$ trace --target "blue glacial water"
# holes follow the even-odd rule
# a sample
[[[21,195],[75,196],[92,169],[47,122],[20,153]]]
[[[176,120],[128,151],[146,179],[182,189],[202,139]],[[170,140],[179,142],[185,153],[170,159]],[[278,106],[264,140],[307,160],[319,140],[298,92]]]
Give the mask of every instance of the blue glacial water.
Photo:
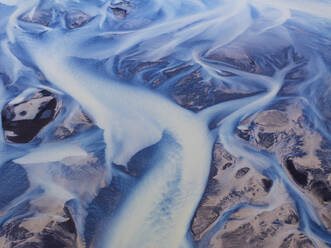
[[[315,212],[311,200],[290,180],[273,154],[254,150],[235,135],[236,128],[243,119],[264,109],[281,98],[298,98],[310,102],[308,115],[313,124],[312,128],[331,141],[330,99],[331,95],[330,75],[331,55],[331,5],[329,1],[297,0],[280,1],[260,0],[134,0],[130,1],[64,0],[45,1],[41,0],[0,0],[0,107],[34,89],[45,89],[61,96],[65,110],[59,112],[56,118],[41,131],[38,139],[22,144],[13,144],[6,141],[2,131],[0,135],[0,225],[20,211],[19,205],[42,194],[48,194],[66,201],[76,199],[82,208],[76,224],[85,245],[107,248],[163,248],[195,247],[189,232],[191,221],[207,184],[213,146],[217,140],[234,156],[248,160],[257,170],[284,185],[298,209],[301,230],[319,247],[331,246],[331,237]],[[115,193],[99,188],[87,198],[79,198],[76,190],[59,185],[52,179],[52,169],[41,169],[40,164],[50,165],[71,156],[86,156],[91,152],[95,153],[102,162],[107,179],[105,187],[112,185],[121,193]],[[51,138],[55,128],[79,104],[95,124],[94,128],[67,139],[55,141]],[[218,52],[224,48],[240,60],[244,51],[257,61],[258,67],[247,68],[235,67],[217,59]],[[199,84],[203,80],[231,92],[225,97],[206,92]],[[182,101],[174,98],[175,90],[186,93],[192,97],[192,104],[178,104]],[[248,205],[242,203],[225,213],[215,228],[221,228],[231,212]],[[301,69],[306,71],[300,79],[290,80],[290,75]],[[187,87],[177,87],[178,82],[184,78],[193,82]],[[103,209],[92,209],[97,202],[102,202]],[[92,231],[99,221],[103,222],[102,228]],[[84,218],[95,214],[95,221]],[[94,234],[99,238],[91,244]],[[127,174],[126,170],[133,171],[136,175]],[[198,70],[200,75],[189,77]],[[102,200],[103,195],[112,200]],[[48,111],[43,118],[51,116]],[[202,80],[194,82],[198,76]]]

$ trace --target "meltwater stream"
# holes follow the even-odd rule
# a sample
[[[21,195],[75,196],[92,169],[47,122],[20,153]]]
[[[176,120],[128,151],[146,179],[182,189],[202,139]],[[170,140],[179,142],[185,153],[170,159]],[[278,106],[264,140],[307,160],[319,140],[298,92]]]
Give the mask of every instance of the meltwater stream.
[[[284,187],[298,214],[299,230],[310,240],[312,247],[331,247],[330,227],[322,218],[309,195],[290,177],[273,152],[253,147],[237,135],[238,129],[247,118],[257,115],[280,101],[298,100],[309,106],[304,110],[312,132],[318,132],[326,142],[331,142],[330,86],[331,4],[321,0],[310,1],[226,0],[185,0],[173,1],[149,0],[113,1],[101,0],[34,0],[28,1],[0,0],[0,80],[0,106],[3,110],[0,139],[0,169],[5,173],[8,168],[17,168],[17,177],[26,184],[26,189],[19,187],[13,197],[6,193],[14,182],[9,179],[3,188],[4,202],[0,201],[0,247],[57,247],[150,248],[211,247],[210,238],[221,229],[229,216],[224,212],[215,226],[207,230],[202,238],[193,237],[191,230],[192,221],[197,215],[196,211],[205,198],[206,187],[209,183],[215,143],[219,143],[233,156],[252,165],[256,170]],[[7,226],[12,221],[21,221],[19,226],[31,234],[13,240],[8,233],[18,231]],[[95,203],[108,188],[111,200],[100,203],[104,209]],[[35,220],[43,227],[30,229]],[[234,209],[239,209],[250,202],[240,202]],[[156,149],[155,154],[143,153],[148,149]],[[102,212],[95,219],[91,217],[97,210]],[[216,247],[228,247],[221,240]],[[26,114],[31,117],[32,122],[25,120]],[[142,153],[146,156],[142,159],[135,159]],[[330,201],[326,199],[323,206],[327,207]],[[76,111],[84,113],[76,118]],[[281,244],[267,244],[279,248]],[[273,200],[268,207],[273,208]]]

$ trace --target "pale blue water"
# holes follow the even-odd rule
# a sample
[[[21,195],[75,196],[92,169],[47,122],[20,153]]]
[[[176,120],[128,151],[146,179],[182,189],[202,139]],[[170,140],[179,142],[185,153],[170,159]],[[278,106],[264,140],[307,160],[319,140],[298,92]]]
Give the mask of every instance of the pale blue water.
[[[29,197],[34,197],[30,188],[24,195],[22,188],[30,187],[19,164],[47,163],[59,161],[68,156],[84,156],[89,152],[95,152],[103,162],[109,183],[119,187],[122,197],[117,205],[107,201],[99,212],[90,208],[85,208],[97,216],[96,220],[103,220],[103,227],[96,235],[87,224],[98,225],[89,219],[79,225],[81,234],[88,242],[94,234],[99,238],[95,246],[107,248],[158,247],[193,247],[189,231],[192,217],[205,189],[209,173],[213,143],[217,140],[235,156],[248,160],[261,172],[285,185],[299,212],[301,230],[315,242],[331,245],[331,237],[317,216],[309,200],[288,178],[272,154],[259,152],[251,149],[234,135],[238,123],[246,117],[262,110],[283,97],[303,99],[311,104],[307,113],[313,124],[312,129],[317,130],[330,141],[330,120],[331,4],[327,1],[302,1],[222,0],[133,1],[120,4],[115,1],[71,1],[67,0],[47,1],[32,0],[28,1],[2,0],[0,4],[0,107],[28,88],[41,88],[61,92],[66,110],[60,113],[55,121],[43,130],[38,141],[18,145],[5,143],[2,131],[0,138],[0,171],[9,177],[8,181],[1,182],[0,208],[7,208],[7,213],[0,215],[0,222],[15,215],[15,207]],[[66,140],[55,142],[51,138],[54,128],[70,111],[76,103],[80,104],[98,127]],[[240,59],[244,51],[258,62],[259,71],[251,72],[246,68],[235,67],[217,60],[219,50],[226,47]],[[48,177],[39,185],[45,194],[56,194],[67,201],[78,198],[74,190],[65,188],[58,189],[56,184],[46,181],[51,177],[43,170],[37,178]],[[199,96],[192,106],[180,105],[173,97],[177,91]],[[201,89],[204,81],[234,94],[226,99]],[[198,69],[201,80],[190,78],[192,85],[187,88],[180,88],[175,84]],[[290,74],[302,69],[306,73],[298,80],[290,80]],[[137,177],[130,176],[121,170],[127,165],[136,171]],[[225,213],[216,228],[221,228],[229,213]],[[116,193],[102,192],[110,198],[117,199]],[[81,205],[97,202],[96,195]],[[11,178],[14,173],[20,182],[15,184]],[[51,114],[47,112],[42,116],[47,119]],[[21,201],[11,202],[20,195]],[[32,182],[33,187],[37,187],[39,182]],[[111,7],[122,9],[115,12]],[[9,186],[14,191],[8,194]],[[213,121],[214,128],[208,128]],[[10,167],[14,159],[16,164]]]

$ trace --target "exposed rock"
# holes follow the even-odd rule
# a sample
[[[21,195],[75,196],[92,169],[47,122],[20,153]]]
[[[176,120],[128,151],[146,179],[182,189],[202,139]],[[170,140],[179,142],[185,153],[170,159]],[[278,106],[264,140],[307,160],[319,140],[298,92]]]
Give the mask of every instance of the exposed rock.
[[[251,91],[247,92],[243,91],[228,90],[222,83],[217,83],[210,81],[205,81],[202,76],[202,72],[200,68],[182,77],[174,86],[171,90],[171,96],[177,104],[195,112],[201,110],[205,108],[221,102],[249,96],[253,95],[257,92]],[[187,68],[184,69],[188,70]]]
[[[112,11],[115,16],[121,19],[124,19],[127,15],[127,10],[121,8],[115,7],[116,8],[111,8]]]
[[[247,167],[246,167],[239,169],[236,173],[235,178],[237,178],[237,179],[242,177],[247,174],[250,169]]]
[[[110,3],[110,8],[114,16],[115,16],[119,19],[123,19],[128,15],[128,11],[131,7],[132,9],[132,4],[130,2],[126,1],[112,1],[111,5]]]
[[[26,143],[34,139],[41,129],[51,122],[56,116],[61,106],[61,101],[52,93],[46,90],[41,90],[27,97],[19,96],[5,105],[2,111],[2,124],[4,131],[4,135],[7,142],[18,143]]]
[[[269,192],[273,184],[273,181],[269,179],[263,178],[262,181],[264,188],[265,191],[268,192]]]
[[[214,52],[207,57],[216,61],[220,61],[223,63],[240,70],[260,74],[266,74],[268,75],[272,73],[272,68],[268,67],[268,68],[263,67],[257,62],[256,58],[256,54],[250,54],[249,49],[245,49],[242,44],[236,44],[236,42],[232,42],[232,43],[214,51]]]
[[[224,212],[232,208],[237,204],[241,203],[256,204],[258,205],[266,203],[267,196],[272,184],[269,179],[263,176],[248,164],[233,157],[229,152],[225,151],[220,143],[214,144],[212,166],[210,175],[205,193],[200,203],[192,222],[191,229],[195,239],[198,240],[202,238],[206,232],[212,228]],[[265,190],[265,184],[262,180],[269,181],[268,190]]]
[[[26,193],[31,195],[22,195],[15,199],[13,203],[6,206],[0,213],[3,216],[11,216],[0,224],[0,248],[22,247],[55,248],[81,248],[85,247],[83,235],[84,233],[84,228],[82,224],[87,214],[85,209],[87,205],[96,195],[100,188],[106,187],[106,177],[105,168],[92,153],[87,156],[82,156],[68,157],[59,162],[36,164],[24,164],[30,183],[30,190]],[[18,208],[22,202],[25,204],[23,209]],[[44,182],[40,182],[39,178],[43,178]]]
[[[59,124],[56,128],[54,135],[57,139],[63,139],[85,131],[92,127],[94,125],[95,125],[90,117],[79,106],[76,106],[67,116],[62,123]]]
[[[304,234],[297,232],[298,233],[293,233],[287,236],[283,241],[279,248],[315,248],[311,240],[308,239]]]
[[[270,210],[257,211],[255,214],[244,208],[230,216],[231,219],[218,231],[213,236],[208,247],[214,248],[240,248],[244,246],[250,248],[279,247],[281,243],[308,244],[312,245],[312,242],[305,236],[297,231],[298,226],[298,217],[295,210],[291,204],[285,203],[274,209]],[[291,232],[291,241],[284,241],[288,236]],[[286,247],[302,247],[300,246],[283,246]],[[306,246],[310,248],[315,246]]]
[[[167,92],[170,98],[179,105],[185,108],[195,112],[225,101],[251,96],[256,94],[259,90],[235,89],[229,88],[229,85],[221,81],[207,80],[203,77],[204,70],[200,68],[195,69],[191,64],[181,64],[174,66],[170,66],[168,62],[163,60],[143,62],[131,59],[121,58],[120,63],[116,65],[116,71],[120,77],[130,82],[135,77],[142,78],[144,82],[144,86],[150,87],[156,91]]]
[[[90,17],[90,16],[83,12],[79,10],[72,10],[74,11],[69,11],[66,15],[65,19],[67,28],[72,29],[78,28],[83,26],[84,25],[89,21]]]
[[[311,186],[312,191],[314,192],[316,196],[317,196],[323,201],[327,202],[331,202],[331,189],[327,184],[326,182],[320,181],[314,181]]]
[[[52,23],[53,19],[53,15],[51,10],[49,9],[36,9],[33,13],[32,15],[29,13],[20,17],[21,20],[27,22],[35,23],[40,24],[44,26],[48,26]]]
[[[271,147],[274,143],[274,134],[272,133],[259,133],[258,135],[260,144],[265,147],[267,148]]]
[[[213,230],[208,247],[262,247],[314,247],[312,241],[299,231],[299,217],[293,205],[287,202],[288,196],[283,199],[279,199],[279,195],[287,195],[285,187],[282,193],[277,192],[277,196],[273,196],[273,186],[275,182],[261,175],[251,166],[245,162],[233,157],[229,152],[225,151],[221,144],[216,143],[214,147],[212,165],[210,176],[206,190],[197,210],[191,226],[193,235],[196,240],[202,239],[205,235]],[[327,145],[322,146],[320,135],[316,132],[311,131],[300,109],[300,104],[292,104],[290,108],[281,110],[268,110],[244,120],[241,125],[247,129],[238,129],[237,133],[242,132],[239,136],[255,148],[264,149],[275,154],[280,163],[293,181],[311,197],[315,204],[321,220],[329,231],[331,224],[329,200],[330,186],[329,181],[331,177],[318,156],[317,150],[330,149]],[[212,229],[219,221],[225,212],[232,209],[240,203],[245,203],[257,205],[268,205],[270,201],[279,205],[275,209],[243,208],[231,215],[225,225],[219,230]],[[281,186],[277,184],[278,191]]]
[[[270,128],[282,128],[288,124],[289,124],[289,120],[287,114],[287,113],[277,110],[268,110],[259,114],[254,120],[255,123],[262,126]]]
[[[306,186],[307,184],[307,172],[302,172],[296,169],[296,168],[292,160],[291,159],[287,159],[286,161],[286,165],[285,165],[292,177],[294,181],[298,184],[302,186]]]
[[[240,124],[249,127],[245,134],[250,136],[250,140],[244,139],[252,146],[267,150],[275,155],[279,162],[287,173],[289,178],[303,190],[307,196],[309,196],[314,203],[321,220],[330,232],[330,218],[325,213],[325,209],[330,209],[331,205],[331,161],[330,157],[331,151],[331,146],[318,132],[311,129],[311,125],[304,113],[305,109],[304,103],[296,100],[291,102],[282,102],[275,105],[273,109],[266,110],[256,115],[247,118]]]
[[[130,1],[122,0],[112,0],[111,2],[111,6],[114,7],[132,8],[133,6],[131,2]]]
[[[327,230],[331,230],[331,204],[327,204],[327,205],[320,209],[319,212],[319,213],[321,217],[321,219],[323,223],[327,229]]]
[[[249,141],[251,137],[249,133],[249,130],[247,129],[242,129],[236,128],[236,132],[237,136],[238,136],[243,139],[247,141]]]
[[[20,216],[8,221],[0,227],[0,242],[2,248],[21,247],[41,247],[58,248],[62,247],[65,248],[80,247],[76,242],[77,235],[74,221],[67,207],[61,208],[59,206],[58,212],[59,216],[53,216],[44,214],[40,215],[35,213],[29,217]]]

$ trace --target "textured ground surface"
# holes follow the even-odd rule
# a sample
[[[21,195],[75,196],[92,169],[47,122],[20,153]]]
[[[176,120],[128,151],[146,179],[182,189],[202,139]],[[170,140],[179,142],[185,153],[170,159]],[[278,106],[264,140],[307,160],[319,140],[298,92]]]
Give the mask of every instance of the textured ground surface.
[[[0,0],[0,248],[284,248],[331,248],[331,37],[330,2],[322,0],[246,0],[46,0]]]

